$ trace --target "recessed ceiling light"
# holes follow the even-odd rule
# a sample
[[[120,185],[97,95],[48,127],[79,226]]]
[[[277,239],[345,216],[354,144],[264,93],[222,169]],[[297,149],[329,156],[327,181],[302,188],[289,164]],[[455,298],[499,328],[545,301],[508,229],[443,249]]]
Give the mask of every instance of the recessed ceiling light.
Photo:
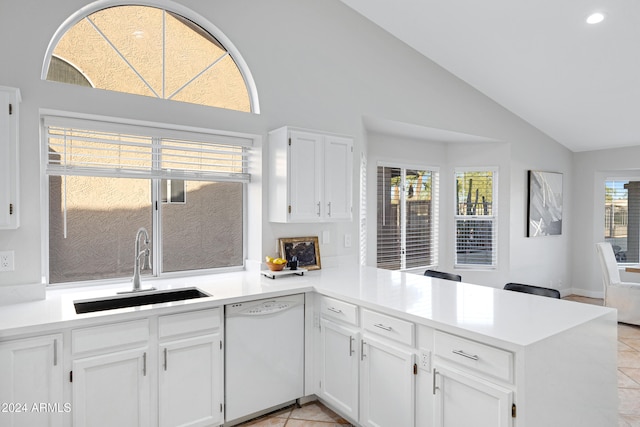
[[[594,12],[596,13],[593,13],[587,17],[586,22],[589,24],[596,24],[601,22],[605,19],[605,15],[604,14],[599,12]]]

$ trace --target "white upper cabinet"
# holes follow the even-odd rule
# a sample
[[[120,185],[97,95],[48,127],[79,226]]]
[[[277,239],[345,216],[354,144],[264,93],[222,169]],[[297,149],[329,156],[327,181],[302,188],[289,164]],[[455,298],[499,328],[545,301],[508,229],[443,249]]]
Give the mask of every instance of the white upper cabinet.
[[[353,138],[287,127],[283,127],[269,133],[269,217],[271,222],[323,222],[351,220],[352,210]]]
[[[19,227],[18,182],[18,105],[21,100],[19,89],[0,86],[0,229],[15,229]]]

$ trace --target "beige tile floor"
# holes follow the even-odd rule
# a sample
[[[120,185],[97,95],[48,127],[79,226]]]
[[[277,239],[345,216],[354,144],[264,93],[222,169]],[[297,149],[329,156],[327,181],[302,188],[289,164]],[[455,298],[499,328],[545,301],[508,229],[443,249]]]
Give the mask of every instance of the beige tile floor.
[[[351,424],[319,402],[313,401],[298,408],[294,405],[281,410],[247,422],[237,427],[284,427],[346,427],[351,426]]]
[[[640,326],[618,324],[618,383],[619,405],[619,427],[640,427]],[[242,424],[243,427],[262,427],[267,426],[284,427],[341,427],[350,426],[348,422],[319,402],[312,402],[299,408],[293,406]],[[564,299],[591,304],[602,305],[602,299],[598,299],[575,296],[570,296]]]

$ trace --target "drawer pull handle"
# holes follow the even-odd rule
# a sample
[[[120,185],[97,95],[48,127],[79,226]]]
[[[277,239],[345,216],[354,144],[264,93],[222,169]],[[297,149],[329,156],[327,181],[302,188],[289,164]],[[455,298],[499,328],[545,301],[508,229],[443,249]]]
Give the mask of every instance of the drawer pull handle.
[[[432,391],[433,395],[436,395],[436,391],[440,388],[436,386],[436,375],[439,374],[435,368],[433,369],[432,382]]]
[[[384,324],[378,323],[380,324],[374,324],[375,327],[382,329],[386,331],[392,331],[392,327],[388,326],[385,326]]]
[[[164,364],[163,362],[164,371],[167,371],[167,348],[164,348],[164,352],[163,350],[164,356]]]
[[[361,361],[363,361],[366,356],[364,352],[364,345],[367,344],[363,341],[365,340],[361,340]]]
[[[472,360],[477,361],[479,360],[479,356],[475,355],[472,355],[467,353],[462,350],[453,350],[452,352],[457,355],[464,356],[462,357],[468,358]]]
[[[327,310],[328,310],[335,313],[340,314],[342,314],[342,310],[334,308],[335,307],[328,307]]]
[[[147,374],[147,354],[145,351],[143,354],[143,376],[146,376]]]
[[[350,356],[352,356],[354,352],[353,348],[353,344],[354,338],[353,336],[348,337],[350,338],[349,355]]]

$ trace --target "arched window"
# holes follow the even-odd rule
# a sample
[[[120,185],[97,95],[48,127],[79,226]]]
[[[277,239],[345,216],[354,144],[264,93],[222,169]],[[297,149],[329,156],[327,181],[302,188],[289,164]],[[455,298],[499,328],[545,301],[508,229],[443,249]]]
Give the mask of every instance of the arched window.
[[[248,68],[229,40],[214,26],[201,17],[181,6],[167,1],[162,2],[163,8],[149,6],[116,4],[113,0],[100,0],[80,10],[60,27],[49,45],[43,71],[43,79],[83,85],[103,89],[235,110],[258,113],[257,92]]]

